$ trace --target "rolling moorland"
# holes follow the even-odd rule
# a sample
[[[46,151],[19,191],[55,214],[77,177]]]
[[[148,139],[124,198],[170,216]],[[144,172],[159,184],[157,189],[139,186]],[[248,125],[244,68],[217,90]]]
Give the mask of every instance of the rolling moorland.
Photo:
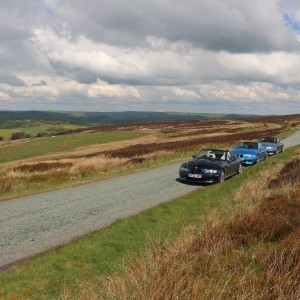
[[[246,139],[251,140],[268,135],[277,135],[289,130],[293,130],[298,124],[298,115],[293,116],[248,118],[228,120],[168,121],[144,122],[97,126],[78,129],[56,136],[24,139],[11,141],[4,140],[0,144],[0,162],[1,166],[0,173],[0,200],[26,195],[43,191],[74,185],[131,172],[137,169],[147,168],[170,162],[179,161],[191,155],[201,148],[216,145],[225,148],[230,148],[234,143]]]
[[[160,207],[130,221],[119,222],[103,233],[115,235],[117,230],[134,232],[133,226],[139,225],[142,231],[138,233],[139,241],[127,246],[116,245],[114,240],[107,241],[119,254],[114,258],[106,259],[106,266],[110,261],[114,267],[92,266],[79,252],[85,251],[85,239],[75,242],[70,251],[75,258],[67,258],[59,251],[41,257],[42,262],[22,266],[3,275],[0,295],[7,299],[47,299],[51,298],[74,299],[74,295],[79,299],[149,299],[149,295],[153,295],[151,299],[209,299],[287,299],[296,299],[299,295],[298,282],[299,246],[295,241],[299,231],[297,198],[299,194],[297,187],[299,168],[299,148],[288,151],[246,170],[242,176],[231,179],[221,186],[217,185],[205,188],[206,192],[200,191],[183,200]],[[182,121],[165,121],[134,123],[83,128],[55,137],[0,142],[1,160],[0,187],[2,200],[18,196],[77,184],[118,175],[185,159],[202,147],[213,147],[229,148],[239,140],[253,140],[266,135],[285,136],[300,126],[300,115],[218,120]],[[147,218],[153,219],[151,225],[141,226],[135,222],[147,223]],[[172,209],[179,209],[183,215],[173,215]],[[281,279],[282,275],[290,283],[283,285]],[[124,261],[124,270],[121,261],[126,255],[128,261]],[[48,271],[42,271],[46,260]],[[96,234],[89,239],[102,239]],[[157,228],[151,233],[150,227]],[[74,268],[79,273],[75,277]],[[281,171],[282,177],[276,176]]]
[[[29,120],[37,122],[42,120],[45,122],[55,122],[78,125],[83,125],[85,126],[115,124],[137,122],[167,120],[184,120],[227,119],[231,119],[241,117],[251,116],[252,115],[223,114],[201,113],[189,113],[167,112],[148,112],[138,111],[116,112],[66,112],[44,111],[0,111],[0,128],[11,127],[17,127],[14,125],[25,123]]]
[[[240,117],[244,117],[247,115],[235,115],[195,113],[183,113],[151,112],[136,112],[132,111],[122,112],[67,112],[41,111],[0,111],[0,139],[10,139],[13,133],[21,132],[29,137],[40,136],[50,136],[59,134],[68,131],[83,127],[92,126],[113,124],[117,124],[137,122],[167,120],[190,120],[231,119]]]

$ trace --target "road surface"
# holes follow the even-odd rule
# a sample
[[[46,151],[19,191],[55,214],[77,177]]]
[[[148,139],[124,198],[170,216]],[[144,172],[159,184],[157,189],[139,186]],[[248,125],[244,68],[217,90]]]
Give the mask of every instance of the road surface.
[[[0,269],[5,268],[19,261],[68,242],[74,238],[102,228],[112,223],[118,219],[127,217],[159,204],[184,195],[196,190],[200,186],[182,184],[176,181],[180,164],[174,164],[137,173],[56,191],[0,202]],[[283,142],[289,147],[300,143],[300,131]]]

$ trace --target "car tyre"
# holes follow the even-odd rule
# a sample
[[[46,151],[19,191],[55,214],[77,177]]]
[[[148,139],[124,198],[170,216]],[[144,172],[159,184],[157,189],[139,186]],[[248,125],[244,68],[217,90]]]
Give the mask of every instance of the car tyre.
[[[226,171],[222,170],[220,176],[218,180],[219,183],[223,183],[225,180],[225,172]]]

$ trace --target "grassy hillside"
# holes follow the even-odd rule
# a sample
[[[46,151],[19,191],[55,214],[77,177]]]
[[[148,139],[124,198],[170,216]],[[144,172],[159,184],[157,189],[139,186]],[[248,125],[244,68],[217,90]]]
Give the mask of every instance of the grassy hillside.
[[[66,124],[68,123],[78,125],[90,125],[113,124],[150,121],[169,120],[202,120],[209,119],[232,118],[242,117],[242,115],[211,114],[207,113],[192,113],[160,112],[127,111],[121,112],[64,112],[42,111],[0,111],[0,128],[6,129],[20,127],[21,124],[26,126],[26,122],[30,121],[43,122],[60,122]]]
[[[30,158],[51,153],[53,154],[59,152],[65,152],[74,150],[76,148],[90,145],[103,144],[111,142],[121,141],[133,139],[140,137],[144,134],[140,133],[134,132],[106,132],[100,133],[86,133],[74,135],[65,135],[42,138],[31,139],[25,142],[20,143],[16,144],[9,144],[1,147],[0,163],[2,163],[17,160],[21,160],[25,158]]]

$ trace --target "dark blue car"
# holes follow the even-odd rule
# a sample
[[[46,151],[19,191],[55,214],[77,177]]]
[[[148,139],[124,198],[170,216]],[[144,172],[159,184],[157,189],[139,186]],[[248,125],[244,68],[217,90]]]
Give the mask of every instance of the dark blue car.
[[[186,181],[207,183],[222,182],[226,179],[234,175],[242,172],[242,168],[241,159],[232,155],[230,151],[226,150],[208,149],[204,149],[199,151],[196,155],[193,155],[193,159],[183,163],[180,167],[179,172],[179,176],[181,180]]]
[[[241,142],[232,148],[234,149],[231,151],[232,155],[238,156],[238,157],[242,158],[242,163],[245,165],[250,165],[255,164],[262,160],[266,159],[268,157],[268,153],[265,147],[259,142]]]

